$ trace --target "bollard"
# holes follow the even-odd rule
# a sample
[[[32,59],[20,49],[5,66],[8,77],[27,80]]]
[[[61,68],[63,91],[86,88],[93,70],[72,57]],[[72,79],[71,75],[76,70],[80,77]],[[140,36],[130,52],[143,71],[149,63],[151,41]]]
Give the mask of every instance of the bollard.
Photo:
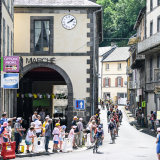
[[[90,140],[90,133],[88,133],[87,136],[87,141],[85,145],[87,147],[91,147],[92,145],[91,141]]]
[[[13,159],[17,156],[15,154],[15,150],[16,142],[5,142],[7,143],[3,143],[1,154],[1,155],[3,158],[4,159]],[[11,146],[11,149],[9,150],[7,150],[7,146]]]
[[[21,152],[24,153],[24,146],[22,144],[21,148]]]
[[[63,148],[63,152],[72,152],[73,151],[72,144],[73,146],[73,142],[72,138],[64,138]]]
[[[45,152],[45,138],[44,137],[39,137],[38,138],[36,137],[34,138],[34,150],[33,151],[34,153],[41,153],[41,152]],[[38,144],[40,144],[39,146]],[[40,142],[40,143],[39,143]]]

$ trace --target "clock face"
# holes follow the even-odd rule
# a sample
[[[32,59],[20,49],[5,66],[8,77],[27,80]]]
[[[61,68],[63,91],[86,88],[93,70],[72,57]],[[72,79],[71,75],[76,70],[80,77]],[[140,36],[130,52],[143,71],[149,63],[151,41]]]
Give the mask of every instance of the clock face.
[[[62,22],[63,27],[69,30],[73,29],[76,25],[77,23],[77,21],[75,17],[71,15],[67,15],[63,17]]]

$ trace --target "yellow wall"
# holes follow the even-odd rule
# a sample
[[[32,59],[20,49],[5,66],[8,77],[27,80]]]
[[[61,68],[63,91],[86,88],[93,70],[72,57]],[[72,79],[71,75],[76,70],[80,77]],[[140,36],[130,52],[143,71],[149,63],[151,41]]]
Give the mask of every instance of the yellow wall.
[[[87,75],[87,69],[89,69],[91,65],[87,64],[87,59],[89,59],[89,56],[67,56],[62,59],[62,56],[56,56],[55,63],[56,65],[60,67],[67,73],[71,80],[73,87],[74,98],[84,98],[89,97],[90,94],[87,91],[86,93],[86,88],[89,87],[89,83],[85,83],[88,81],[85,79],[90,78],[88,73]],[[23,65],[26,66],[26,58],[30,58],[27,56],[23,56]],[[46,58],[42,56],[40,57],[32,56],[32,58]],[[48,60],[49,59],[54,57],[47,56]]]
[[[91,23],[89,19],[87,19],[87,14],[72,14],[77,20],[77,24],[75,28],[71,30],[68,30],[63,27],[61,23],[62,19],[66,14],[56,14],[50,13],[52,14],[47,14],[39,13],[41,14],[19,13],[15,13],[14,16],[14,53],[30,53],[30,16],[54,16],[54,49],[53,53],[69,53],[73,52],[80,53],[90,51],[90,47],[87,47],[87,42],[89,42],[91,38],[87,38],[87,34],[90,30],[91,29],[87,28],[87,23]]]
[[[127,93],[127,85],[124,85],[124,82],[127,81],[126,69],[127,63],[126,61],[121,61],[123,62],[105,62],[103,63],[102,76],[102,96],[103,98],[103,93],[106,92],[110,93],[110,95],[113,101],[114,101],[114,97],[117,96],[117,93]],[[122,77],[123,79],[123,87],[115,87],[115,79],[118,77]],[[111,87],[103,87],[103,79],[106,78],[111,78]],[[123,69],[119,70],[118,69],[118,63],[121,63],[121,68]],[[109,64],[109,70],[106,70],[106,65]]]
[[[10,17],[7,10],[6,9],[3,3],[2,4],[2,19],[1,20],[2,24],[1,22],[2,26],[1,24],[2,29],[1,34],[1,40],[2,44],[1,42],[2,54],[3,57],[3,17],[5,20],[5,29],[6,27],[5,32],[5,56],[7,56],[7,26],[9,26],[9,56],[11,56],[11,30],[13,34],[13,22]],[[13,47],[12,48],[13,50]]]

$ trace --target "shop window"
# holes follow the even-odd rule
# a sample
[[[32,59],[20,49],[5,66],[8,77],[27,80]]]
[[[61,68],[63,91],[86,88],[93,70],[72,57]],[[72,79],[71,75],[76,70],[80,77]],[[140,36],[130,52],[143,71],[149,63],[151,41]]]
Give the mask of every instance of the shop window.
[[[5,25],[5,19],[3,17],[3,56],[5,56],[5,28],[6,30]]]
[[[35,21],[35,52],[49,52],[50,44],[49,46],[50,40],[50,36],[49,23],[51,22],[47,21]]]
[[[7,56],[9,56],[9,26],[7,26]]]
[[[154,35],[153,34],[153,20],[150,24],[150,36]]]

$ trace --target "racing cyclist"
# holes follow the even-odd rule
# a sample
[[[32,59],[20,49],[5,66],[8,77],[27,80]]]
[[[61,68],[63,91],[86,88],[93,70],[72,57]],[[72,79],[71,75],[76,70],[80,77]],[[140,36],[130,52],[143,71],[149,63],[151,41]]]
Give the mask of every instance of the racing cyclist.
[[[108,134],[110,131],[111,138],[112,140],[112,132],[113,130],[113,134],[116,128],[115,124],[113,123],[114,119],[112,117],[111,121],[108,126]]]

